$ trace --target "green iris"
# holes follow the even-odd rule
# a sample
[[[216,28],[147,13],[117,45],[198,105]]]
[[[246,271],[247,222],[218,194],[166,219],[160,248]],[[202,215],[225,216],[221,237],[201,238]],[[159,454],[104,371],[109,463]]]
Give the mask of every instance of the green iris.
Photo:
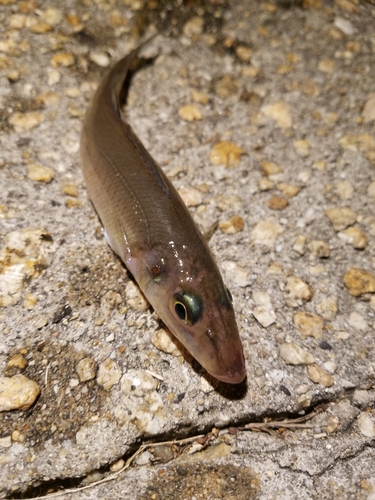
[[[176,314],[180,320],[187,324],[191,326],[197,322],[200,318],[202,313],[203,308],[201,299],[197,296],[191,292],[180,292],[174,295],[174,307]]]

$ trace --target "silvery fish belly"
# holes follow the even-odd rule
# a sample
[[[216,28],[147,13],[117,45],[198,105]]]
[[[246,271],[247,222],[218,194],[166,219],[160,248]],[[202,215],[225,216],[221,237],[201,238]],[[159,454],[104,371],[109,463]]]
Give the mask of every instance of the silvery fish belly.
[[[132,60],[138,56],[139,48],[117,63],[101,83],[85,115],[81,138],[81,159],[88,192],[103,225],[107,240],[113,250],[124,262],[158,315],[175,336],[210,374],[221,381],[234,384],[242,382],[246,374],[244,356],[230,294],[224,284],[219,270],[205,241],[178,193],[161,169],[146,150],[129,125],[121,117],[120,94]]]

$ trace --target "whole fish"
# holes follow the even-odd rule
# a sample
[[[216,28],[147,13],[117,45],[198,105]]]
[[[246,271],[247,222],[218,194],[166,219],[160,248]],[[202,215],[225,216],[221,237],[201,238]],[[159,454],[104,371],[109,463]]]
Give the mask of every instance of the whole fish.
[[[122,59],[114,66],[100,84],[85,115],[82,131],[80,149],[84,175],[90,197],[102,223],[107,241],[115,253],[121,258],[160,318],[175,336],[210,374],[221,381],[234,384],[239,383],[245,378],[246,372],[243,350],[236,322],[230,293],[224,284],[219,270],[207,245],[185,204],[167,177],[139,140],[130,126],[122,117],[121,111],[123,86],[130,69],[131,62],[138,56],[139,47]]]

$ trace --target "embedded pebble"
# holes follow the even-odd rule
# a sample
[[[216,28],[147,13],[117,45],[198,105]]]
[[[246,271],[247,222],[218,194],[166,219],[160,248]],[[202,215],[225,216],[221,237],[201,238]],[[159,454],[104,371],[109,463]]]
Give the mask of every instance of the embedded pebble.
[[[200,109],[197,106],[193,105],[186,105],[181,107],[178,111],[178,116],[179,114],[180,118],[186,121],[191,122],[197,120],[202,120],[202,113]]]
[[[211,151],[210,156],[210,161],[212,165],[224,165],[229,168],[237,167],[240,163],[241,157],[244,153],[243,149],[238,146],[232,142],[228,141],[222,141],[214,145]]]
[[[308,352],[295,343],[285,343],[281,345],[279,350],[281,358],[288,364],[295,365],[306,365],[311,364],[315,362],[315,358]]]
[[[332,224],[335,231],[339,231],[344,229],[352,225],[356,222],[357,216],[355,212],[348,208],[332,208],[334,209],[329,209],[325,212],[327,216]]]
[[[207,94],[201,91],[194,89],[191,94],[192,99],[196,102],[204,105],[208,103],[209,102],[209,98]]]
[[[89,57],[90,60],[100,67],[107,67],[110,65],[111,61],[109,57],[106,53],[100,52],[90,52]]]
[[[320,60],[318,64],[318,69],[323,72],[329,74],[333,72],[335,64],[333,60],[328,58],[327,58]]]
[[[265,219],[258,222],[254,228],[251,233],[251,238],[255,244],[261,244],[269,247],[273,247],[276,241],[277,237],[283,233],[283,229],[281,225],[268,219]]]
[[[185,36],[191,37],[194,35],[199,35],[203,33],[204,27],[204,19],[201,17],[195,16],[188,20],[183,27],[183,32]]]
[[[306,140],[297,140],[293,142],[293,144],[295,151],[300,157],[304,158],[308,156],[309,156],[310,150],[310,145],[308,141]]]
[[[274,184],[271,180],[266,177],[262,177],[259,182],[259,190],[262,191],[267,191],[273,189],[274,185]]]
[[[289,197],[287,198],[292,198],[298,194],[300,192],[301,188],[300,186],[284,183],[280,183],[278,184],[277,185],[277,189],[281,191],[283,195]]]
[[[295,242],[292,249],[300,255],[304,255],[307,238],[305,235],[298,235]]]
[[[32,111],[24,113],[19,112],[15,112],[10,115],[8,119],[9,123],[13,126],[16,132],[21,132],[24,130],[29,130],[36,127],[44,121],[44,116],[40,112],[36,111]]]
[[[63,16],[62,11],[56,8],[52,7],[47,7],[45,11],[42,14],[42,19],[47,23],[53,26],[54,26],[58,25],[61,21]]]
[[[248,270],[240,266],[236,262],[230,261],[222,261],[220,266],[224,269],[228,282],[241,287],[245,287],[249,285],[249,274]]]
[[[353,194],[353,187],[352,185],[349,181],[346,180],[339,182],[336,185],[336,189],[339,196],[342,200],[347,200],[352,198]]]
[[[122,459],[120,459],[115,461],[110,464],[110,471],[113,473],[120,471],[124,466],[125,465],[125,461]]]
[[[21,374],[18,374],[12,377],[0,377],[0,412],[14,410],[28,410],[34,403],[40,393],[40,389],[37,383]]]
[[[368,330],[368,325],[364,317],[355,311],[350,314],[348,321],[348,324],[353,328],[359,331],[364,331]]]
[[[12,444],[12,440],[11,435],[8,436],[0,438],[0,448],[10,448]]]
[[[334,384],[334,380],[332,376],[317,364],[313,364],[309,366],[308,367],[308,371],[310,378],[314,383],[318,383],[322,385],[324,387],[330,387]]]
[[[325,298],[322,301],[316,305],[316,310],[325,320],[329,321],[333,321],[335,318],[337,314],[338,310],[338,297],[334,296],[330,296]]]
[[[30,164],[32,165],[28,165],[28,173],[27,175],[30,180],[37,182],[43,182],[48,183],[52,181],[54,179],[55,175],[55,171],[50,167],[38,164]]]
[[[312,240],[309,245],[309,249],[311,253],[314,257],[321,258],[328,258],[330,255],[330,250],[329,246],[325,241],[321,240]]]
[[[106,390],[108,390],[119,382],[122,375],[121,368],[120,370],[119,366],[112,360],[108,358],[101,363],[100,363],[98,372],[97,377],[97,383],[102,386]]]
[[[356,31],[352,23],[348,20],[344,18],[337,16],[334,21],[334,26],[340,30],[346,35],[353,35]]]
[[[350,244],[353,248],[361,250],[365,248],[367,244],[367,240],[366,235],[360,228],[356,227],[350,227],[338,233],[339,238],[346,243]]]
[[[375,197],[375,181],[372,181],[369,185],[367,189],[367,194],[372,197]]]
[[[59,52],[54,55],[51,60],[51,64],[54,68],[62,66],[63,67],[69,67],[73,65],[74,65],[75,61],[74,57],[72,54],[61,52]]]
[[[224,233],[229,234],[234,234],[239,232],[243,230],[244,226],[244,221],[242,217],[234,215],[229,219],[228,219],[219,223],[219,229],[223,231]]]
[[[279,165],[272,161],[263,161],[261,164],[262,169],[265,175],[269,176],[281,173],[283,172],[283,170]]]
[[[253,50],[250,48],[245,46],[241,46],[236,47],[236,51],[235,51],[238,58],[245,62],[249,62],[253,54]]]
[[[166,353],[177,357],[183,355],[183,351],[180,349],[181,345],[177,339],[173,335],[170,331],[163,328],[159,328],[161,329],[156,330],[153,335],[151,340],[153,345],[159,350]]]
[[[125,288],[126,303],[131,307],[136,310],[145,311],[151,306],[139,288],[133,281],[128,281]]]
[[[327,418],[326,425],[326,431],[330,434],[331,434],[337,430],[340,425],[340,421],[338,417],[334,415],[329,414]]]
[[[362,112],[363,122],[366,123],[371,123],[375,121],[375,93],[371,93],[369,98],[366,102]]]
[[[239,83],[231,75],[227,74],[222,77],[215,85],[215,93],[220,97],[224,99],[228,98],[233,95],[237,93],[239,89]]]
[[[184,202],[188,207],[193,206],[193,207],[201,205],[203,201],[202,193],[198,189],[190,187],[188,188],[182,188],[178,190],[179,193]]]
[[[364,410],[366,409],[375,402],[375,391],[372,391],[356,389],[354,392],[353,397],[353,403],[355,406],[359,406],[360,408]]]
[[[274,196],[269,199],[267,203],[268,207],[272,210],[283,210],[288,206],[289,202],[287,199],[279,196]]]
[[[27,362],[23,355],[20,353],[18,353],[13,356],[10,359],[7,364],[7,367],[11,368],[12,367],[23,369],[27,366]]]
[[[374,419],[370,414],[366,412],[362,412],[357,419],[357,423],[360,431],[364,436],[369,437],[375,437],[375,423]]]
[[[29,27],[30,31],[37,34],[42,34],[50,32],[53,29],[51,25],[45,22],[41,21],[34,24]]]
[[[59,106],[61,99],[60,95],[56,92],[52,91],[47,91],[37,97],[37,102],[42,104],[47,107],[55,107]]]
[[[290,107],[284,102],[277,102],[277,103],[269,105],[262,106],[261,111],[267,116],[273,119],[279,127],[283,129],[292,127],[292,119],[290,111]]]
[[[59,71],[55,70],[49,70],[48,73],[48,78],[47,82],[49,86],[53,86],[60,82],[61,78],[61,74]]]
[[[95,361],[91,358],[87,357],[79,361],[76,366],[76,371],[79,378],[80,382],[85,382],[89,380],[91,380],[95,378],[97,369],[97,365]]]
[[[70,198],[65,201],[65,206],[68,208],[72,209],[77,208],[82,206],[82,201],[78,199],[74,199]]]
[[[323,338],[323,333],[324,323],[323,319],[319,316],[307,311],[297,312],[294,316],[294,323],[300,332],[302,340],[305,340],[309,336],[313,337],[318,340]]]
[[[253,299],[257,306],[253,309],[252,314],[261,325],[266,328],[272,324],[276,322],[276,315],[272,307],[271,300],[269,294],[265,292],[253,292]]]
[[[23,304],[26,310],[32,310],[35,306],[38,300],[37,296],[31,293],[27,293],[24,300]]]
[[[62,187],[61,192],[69,196],[76,197],[78,196],[78,188],[73,184],[67,184]]]
[[[375,276],[363,269],[354,267],[349,269],[346,273],[344,277],[344,282],[350,294],[356,297],[368,293],[375,293]]]
[[[284,291],[284,297],[286,302],[288,306],[294,308],[299,306],[310,300],[314,295],[312,287],[306,283],[298,277],[294,276],[288,276],[286,284]]]

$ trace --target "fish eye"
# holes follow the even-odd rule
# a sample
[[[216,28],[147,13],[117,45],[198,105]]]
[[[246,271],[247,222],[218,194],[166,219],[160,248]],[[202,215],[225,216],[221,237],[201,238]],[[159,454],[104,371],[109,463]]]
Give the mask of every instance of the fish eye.
[[[176,314],[178,318],[186,324],[191,325],[195,324],[200,318],[202,313],[202,304],[201,299],[194,294],[190,292],[180,292],[174,295],[174,309]]]

